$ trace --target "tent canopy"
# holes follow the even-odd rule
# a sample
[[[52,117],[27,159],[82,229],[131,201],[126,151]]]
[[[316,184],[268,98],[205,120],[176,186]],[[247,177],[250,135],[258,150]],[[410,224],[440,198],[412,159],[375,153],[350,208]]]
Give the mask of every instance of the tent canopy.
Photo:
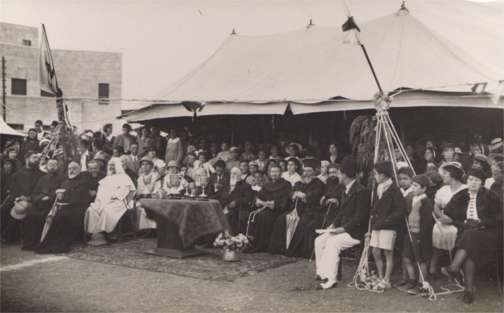
[[[0,135],[17,136],[25,136],[24,134],[15,130],[8,125],[3,119],[4,118],[0,118]]]
[[[177,102],[196,101],[207,104],[198,115],[227,114],[284,114],[287,104],[304,108],[304,112],[311,107],[316,111],[321,110],[319,106],[309,105],[324,103],[329,110],[346,110],[362,101],[367,108],[372,108],[373,104],[369,102],[377,92],[377,88],[361,50],[361,46],[343,43],[345,35],[340,28],[315,26],[306,29],[265,36],[253,36],[231,35],[209,59],[171,87],[163,98],[174,102],[170,104],[157,104],[129,114],[127,120],[138,121],[155,118],[193,115]],[[474,85],[480,83],[494,84],[504,78],[504,63],[496,58],[489,58],[488,54],[481,54],[474,49],[463,48],[441,35],[435,27],[425,24],[416,17],[415,12],[400,11],[359,25],[361,29],[360,38],[366,46],[384,90],[389,93],[401,88],[415,91],[470,92]],[[499,29],[493,34],[496,40],[487,49],[504,53],[504,33]],[[488,33],[481,30],[477,30],[459,41],[463,40]],[[338,98],[345,101],[331,101]]]

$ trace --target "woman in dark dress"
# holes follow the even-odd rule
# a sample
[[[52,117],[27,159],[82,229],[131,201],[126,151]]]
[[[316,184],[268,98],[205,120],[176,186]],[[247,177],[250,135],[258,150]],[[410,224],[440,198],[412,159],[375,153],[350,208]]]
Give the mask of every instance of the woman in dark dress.
[[[502,211],[500,200],[496,194],[482,187],[485,175],[482,170],[473,168],[468,172],[467,185],[467,191],[462,191],[454,195],[445,208],[444,213],[451,219],[453,224],[459,229],[458,234],[459,234],[456,245],[458,249],[451,264],[441,270],[443,274],[452,278],[456,277],[460,269],[463,268],[465,281],[465,286],[466,290],[464,294],[463,301],[469,304],[474,301],[474,277],[476,265],[480,265],[484,263],[487,256],[500,250],[499,241],[499,237],[502,232]]]
[[[76,162],[71,162],[68,166],[68,179],[61,184],[57,197],[58,197],[59,209],[53,217],[51,226],[45,238],[35,250],[36,253],[61,253],[68,252],[73,242],[83,239],[83,229],[85,212],[91,202],[90,187],[89,179],[80,173],[80,165]]]

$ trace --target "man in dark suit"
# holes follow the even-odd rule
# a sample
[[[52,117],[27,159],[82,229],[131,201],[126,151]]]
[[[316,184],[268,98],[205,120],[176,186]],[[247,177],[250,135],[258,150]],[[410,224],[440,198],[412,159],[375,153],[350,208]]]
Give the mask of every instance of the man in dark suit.
[[[367,230],[367,223],[369,215],[370,199],[369,191],[356,180],[357,169],[355,161],[350,158],[345,158],[338,173],[339,180],[344,186],[344,192],[341,193],[341,204],[335,219],[327,229],[323,231],[316,231],[322,234],[315,239],[315,245],[316,267],[317,277],[321,279],[320,289],[328,289],[336,286],[340,252],[359,244]]]
[[[208,183],[206,187],[205,193],[211,198],[219,200],[222,204],[226,193],[229,188],[230,182],[230,177],[226,170],[226,164],[223,160],[219,160],[214,164],[215,172],[208,178]]]

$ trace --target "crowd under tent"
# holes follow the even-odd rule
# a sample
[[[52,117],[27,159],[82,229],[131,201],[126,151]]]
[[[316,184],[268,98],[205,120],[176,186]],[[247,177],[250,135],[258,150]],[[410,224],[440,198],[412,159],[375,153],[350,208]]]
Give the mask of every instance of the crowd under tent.
[[[377,91],[376,85],[359,45],[346,42],[349,38],[340,28],[309,26],[304,29],[265,36],[230,35],[211,57],[171,87],[162,98],[166,99],[122,116],[129,121],[166,128],[192,125],[197,114],[196,124],[215,133],[227,134],[228,139],[263,139],[278,132],[286,132],[302,140],[310,142],[324,134],[326,140],[345,139],[351,119],[359,114],[373,114],[374,105],[373,98]],[[440,32],[417,18],[414,11],[403,8],[397,12],[360,24],[360,39],[365,45],[384,89],[393,98],[391,115],[402,133],[409,141],[438,134],[454,133],[461,137],[477,132],[487,137],[502,135],[504,100],[499,100],[504,78],[504,65],[501,57],[504,53],[504,32],[498,28],[492,33],[475,28],[463,38],[446,38]],[[467,38],[492,38],[496,38],[486,50],[479,46],[472,49],[465,44],[457,44]],[[492,54],[480,52],[492,49]]]

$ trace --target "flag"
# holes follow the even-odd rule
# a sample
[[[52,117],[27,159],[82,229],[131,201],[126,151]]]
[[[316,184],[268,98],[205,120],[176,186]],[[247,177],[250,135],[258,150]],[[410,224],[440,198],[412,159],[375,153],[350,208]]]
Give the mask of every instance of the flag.
[[[354,16],[348,16],[346,22],[342,25],[342,29],[344,33],[344,37],[343,41],[344,43],[357,44],[361,44],[359,36],[360,30],[353,17]]]
[[[47,36],[44,25],[42,25],[42,35],[40,47],[39,77],[40,87],[43,91],[59,96],[59,89],[55,69],[51,52]]]

